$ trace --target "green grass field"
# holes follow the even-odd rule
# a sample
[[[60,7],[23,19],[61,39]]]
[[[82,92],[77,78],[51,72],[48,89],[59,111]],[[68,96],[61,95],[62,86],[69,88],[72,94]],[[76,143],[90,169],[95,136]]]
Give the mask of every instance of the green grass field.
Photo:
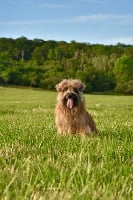
[[[47,199],[54,200],[104,200],[130,200],[133,196],[133,172],[132,168],[133,162],[133,141],[132,137],[133,131],[133,96],[127,96],[90,95],[85,95],[87,111],[88,109],[96,121],[99,131],[99,135],[82,138],[79,136],[61,136],[57,135],[57,131],[54,122],[54,110],[56,99],[56,93],[54,92],[26,89],[4,88],[0,87],[0,200],[43,200]]]

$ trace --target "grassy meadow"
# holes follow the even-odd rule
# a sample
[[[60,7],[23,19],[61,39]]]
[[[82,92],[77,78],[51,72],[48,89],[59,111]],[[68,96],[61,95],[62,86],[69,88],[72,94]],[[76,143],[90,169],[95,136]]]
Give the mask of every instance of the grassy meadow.
[[[88,94],[85,95],[87,110],[91,113],[95,120],[99,131],[99,135],[82,138],[79,136],[61,136],[57,135],[57,131],[54,122],[54,110],[56,99],[56,92],[29,89],[7,88],[0,87],[0,200],[43,200],[47,199],[54,200],[116,200],[130,200],[133,196],[133,149],[133,96],[92,95]]]

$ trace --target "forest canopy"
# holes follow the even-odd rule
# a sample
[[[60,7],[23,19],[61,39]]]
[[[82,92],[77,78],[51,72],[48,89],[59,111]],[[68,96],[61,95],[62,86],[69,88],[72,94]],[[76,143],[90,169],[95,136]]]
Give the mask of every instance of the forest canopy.
[[[92,44],[88,43],[81,43],[74,41],[69,42],[61,41],[55,41],[53,40],[45,41],[41,39],[36,39],[30,40],[25,37],[21,37],[16,39],[8,38],[0,38],[0,85],[14,85],[36,87],[51,90],[55,89],[55,84],[64,78],[72,78],[81,79],[86,85],[86,92],[109,92],[114,91],[122,93],[133,94],[133,45],[128,45],[119,43],[115,45]]]

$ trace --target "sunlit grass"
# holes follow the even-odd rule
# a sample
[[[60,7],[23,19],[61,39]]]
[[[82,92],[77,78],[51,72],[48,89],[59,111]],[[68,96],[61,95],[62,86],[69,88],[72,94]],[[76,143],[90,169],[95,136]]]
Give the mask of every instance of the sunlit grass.
[[[132,96],[85,95],[86,101],[86,106],[93,116],[97,124],[99,131],[99,135],[86,138],[66,136],[61,137],[57,135],[57,131],[54,122],[54,110],[56,99],[56,92],[42,91],[29,89],[1,88],[0,89],[0,199],[8,200],[9,199],[31,199],[35,200],[52,199],[69,199],[84,200],[88,199],[97,200],[101,199],[108,200],[114,200],[112,199],[125,200],[132,199],[132,161],[133,105]]]

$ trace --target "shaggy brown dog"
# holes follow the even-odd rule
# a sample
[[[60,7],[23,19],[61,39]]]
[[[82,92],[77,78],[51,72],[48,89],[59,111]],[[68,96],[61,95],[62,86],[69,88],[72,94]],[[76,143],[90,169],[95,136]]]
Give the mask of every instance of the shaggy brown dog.
[[[78,133],[84,135],[88,135],[92,133],[93,132],[97,132],[96,126],[91,116],[85,109],[85,103],[83,93],[84,88],[85,90],[85,85],[79,80],[69,80],[65,79],[58,84],[56,86],[56,90],[58,91],[56,108],[55,109],[55,121],[58,131],[59,134],[65,134],[67,133],[72,134],[76,134]]]

